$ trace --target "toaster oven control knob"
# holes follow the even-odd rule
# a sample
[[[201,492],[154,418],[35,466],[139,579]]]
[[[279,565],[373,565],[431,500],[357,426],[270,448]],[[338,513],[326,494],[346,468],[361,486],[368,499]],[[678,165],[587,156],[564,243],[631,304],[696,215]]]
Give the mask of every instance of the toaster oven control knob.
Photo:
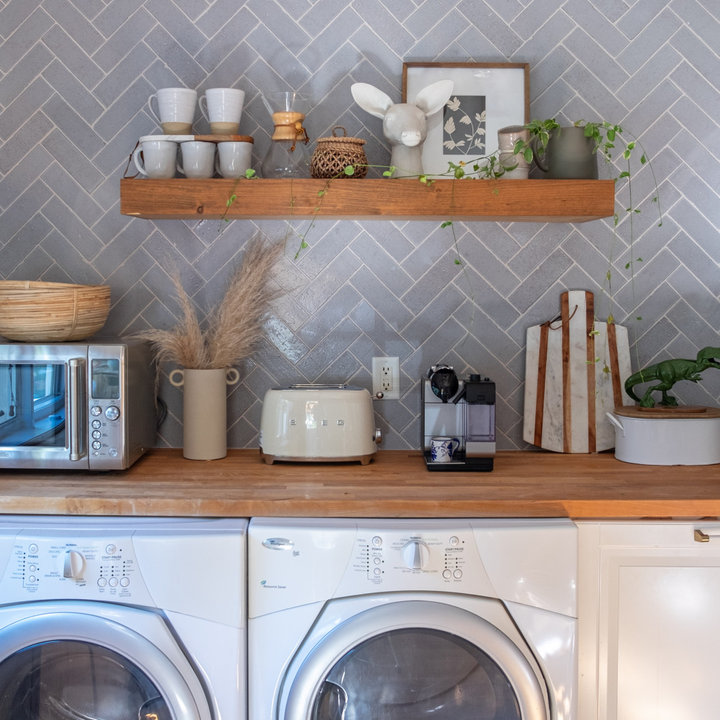
[[[403,560],[406,566],[411,569],[423,569],[429,559],[430,552],[428,546],[423,541],[416,539],[412,539],[403,546],[402,551]]]
[[[108,420],[113,421],[117,420],[120,415],[120,411],[117,406],[111,405],[105,411],[105,415]]]
[[[83,556],[81,552],[74,550],[67,550],[64,559],[63,576],[66,578],[72,579],[76,581],[80,581],[84,580],[84,573],[86,565],[85,557]]]

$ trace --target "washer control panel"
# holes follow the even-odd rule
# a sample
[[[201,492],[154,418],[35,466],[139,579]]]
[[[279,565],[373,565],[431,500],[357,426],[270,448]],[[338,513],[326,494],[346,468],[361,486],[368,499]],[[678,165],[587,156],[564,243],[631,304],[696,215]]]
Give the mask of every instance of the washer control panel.
[[[466,568],[469,557],[474,556],[474,543],[471,533],[453,532],[448,533],[438,532],[403,533],[399,532],[365,532],[359,528],[355,542],[352,569],[355,576],[363,576],[368,582],[378,585],[401,585],[412,577],[413,587],[424,580],[437,585],[461,585],[465,580]]]
[[[54,598],[93,599],[130,601],[137,590],[144,597],[145,591],[130,537],[78,539],[68,540],[62,538],[18,535],[15,540],[10,559],[3,579],[4,601],[13,600]]]

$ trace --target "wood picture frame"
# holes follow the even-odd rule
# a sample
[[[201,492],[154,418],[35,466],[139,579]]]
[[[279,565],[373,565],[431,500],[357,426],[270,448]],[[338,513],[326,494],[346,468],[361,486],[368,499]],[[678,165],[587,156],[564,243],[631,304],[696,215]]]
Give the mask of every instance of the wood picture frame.
[[[436,81],[450,79],[454,84],[453,94],[445,107],[427,118],[427,134],[422,151],[423,170],[427,174],[438,175],[448,173],[448,163],[472,162],[490,155],[498,150],[497,131],[504,127],[524,124],[530,121],[529,63],[451,62],[403,62],[402,81],[402,102],[412,102],[422,88]]]

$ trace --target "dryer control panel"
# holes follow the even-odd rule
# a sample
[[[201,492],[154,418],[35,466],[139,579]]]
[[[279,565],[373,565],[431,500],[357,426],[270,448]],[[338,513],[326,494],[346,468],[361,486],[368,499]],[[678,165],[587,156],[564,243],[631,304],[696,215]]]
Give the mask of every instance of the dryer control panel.
[[[130,536],[119,536],[95,537],[84,539],[75,537],[71,540],[55,537],[28,534],[17,536],[2,580],[3,602],[49,599],[71,599],[121,601],[141,604],[146,602],[148,594],[141,576]]]

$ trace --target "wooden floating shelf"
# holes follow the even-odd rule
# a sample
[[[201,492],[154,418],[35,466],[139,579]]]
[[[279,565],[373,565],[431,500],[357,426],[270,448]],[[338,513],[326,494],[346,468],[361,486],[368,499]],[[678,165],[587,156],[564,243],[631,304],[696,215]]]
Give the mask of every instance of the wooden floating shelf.
[[[556,222],[584,222],[614,215],[614,181],[607,180],[437,180],[427,185],[415,180],[393,179],[340,179],[328,181],[320,179],[192,179],[180,178],[163,180],[123,178],[121,182],[121,213],[136,217],[156,219],[226,219],[299,218],[315,215],[324,218],[431,220]],[[237,196],[228,209],[227,200],[233,195]]]

